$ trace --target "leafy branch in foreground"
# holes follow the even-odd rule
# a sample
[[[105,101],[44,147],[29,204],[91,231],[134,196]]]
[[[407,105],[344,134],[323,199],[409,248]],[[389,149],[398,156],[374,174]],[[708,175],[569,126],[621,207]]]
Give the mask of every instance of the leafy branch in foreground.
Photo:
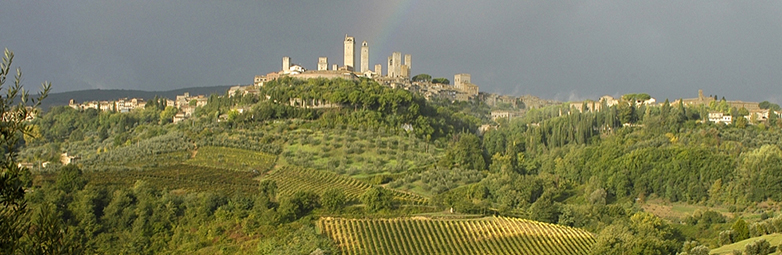
[[[13,85],[4,88],[7,78],[11,73],[11,65],[14,57],[14,53],[5,48],[4,56],[0,65],[0,90],[6,89],[5,95],[0,95],[0,110],[2,114],[0,118],[0,149],[3,153],[0,159],[0,253],[11,254],[19,249],[20,240],[25,234],[29,234],[27,230],[29,225],[26,204],[24,198],[25,188],[29,182],[29,170],[18,167],[17,156],[22,142],[21,138],[25,135],[33,135],[32,127],[27,120],[34,117],[42,100],[46,98],[51,88],[51,83],[44,82],[37,98],[30,98],[28,93],[23,87],[21,82],[22,74],[21,69],[17,68],[16,73],[13,77]]]

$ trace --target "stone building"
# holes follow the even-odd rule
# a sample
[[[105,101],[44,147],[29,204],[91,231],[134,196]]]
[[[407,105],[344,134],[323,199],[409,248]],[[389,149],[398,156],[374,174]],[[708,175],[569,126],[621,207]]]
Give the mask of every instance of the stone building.
[[[354,53],[354,47],[355,45],[354,38],[349,36],[346,34],[344,42],[344,65],[345,69],[349,71],[353,71],[354,69],[354,64],[355,60]]]
[[[465,93],[470,96],[477,96],[479,91],[477,85],[471,83],[471,78],[470,74],[462,73],[454,75],[454,88],[459,91]]]
[[[360,56],[361,60],[361,68],[359,72],[364,73],[369,70],[369,47],[367,42],[363,40],[362,44]]]
[[[317,70],[320,71],[328,70],[328,58],[326,57],[319,57],[318,61],[318,65]]]
[[[287,56],[284,56],[282,59],[282,65],[281,69],[283,73],[288,73],[290,69],[291,65],[291,58]]]

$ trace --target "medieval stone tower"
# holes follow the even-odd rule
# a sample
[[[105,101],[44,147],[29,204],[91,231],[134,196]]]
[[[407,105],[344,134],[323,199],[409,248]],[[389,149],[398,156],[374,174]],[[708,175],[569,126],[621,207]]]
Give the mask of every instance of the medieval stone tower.
[[[470,74],[462,73],[454,75],[454,88],[458,90],[464,90],[466,86],[464,85],[471,83],[471,78]]]
[[[404,65],[406,65],[409,71],[410,68],[411,70],[411,54],[405,54],[404,57]]]
[[[390,77],[395,77],[394,72],[394,62],[392,56],[389,56],[387,62],[387,76]]]
[[[355,44],[354,39],[355,38],[348,36],[347,33],[344,42],[344,66],[347,70],[352,71],[354,70],[354,64],[355,60],[354,55],[354,48]]]
[[[319,71],[328,70],[328,58],[326,57],[319,57],[318,63],[318,67],[317,70]]]
[[[287,56],[284,56],[282,59],[282,70],[285,74],[286,73],[290,71],[291,63],[291,58]]]
[[[369,70],[369,47],[367,42],[363,41],[362,43],[360,56],[361,60],[361,67],[360,72],[363,73]]]
[[[401,76],[401,72],[402,58],[401,52],[393,52],[392,55],[394,72],[394,76],[392,77],[397,77]]]

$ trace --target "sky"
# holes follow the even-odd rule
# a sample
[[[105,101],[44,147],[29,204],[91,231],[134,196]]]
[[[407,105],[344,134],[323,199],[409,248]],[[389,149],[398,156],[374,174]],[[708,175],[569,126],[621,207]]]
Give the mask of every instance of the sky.
[[[342,64],[343,40],[346,34],[356,38],[356,66],[359,66],[359,44],[366,40],[370,47],[370,68],[382,63],[385,74],[387,58],[394,51],[412,55],[411,73],[452,79],[455,73],[469,73],[481,91],[518,96],[528,94],[561,101],[595,99],[603,95],[617,96],[628,93],[648,93],[659,100],[697,97],[698,90],[730,100],[782,102],[782,1],[624,1],[522,1],[518,0],[484,1],[447,0],[317,1],[88,1],[46,1],[0,0],[0,48],[7,48],[15,53],[14,66],[22,69],[26,88],[38,88],[43,80],[52,82],[54,92],[94,89],[132,89],[156,91],[202,86],[251,84],[254,76],[280,70],[283,55],[308,69],[316,69],[318,57],[327,56],[330,64]]]

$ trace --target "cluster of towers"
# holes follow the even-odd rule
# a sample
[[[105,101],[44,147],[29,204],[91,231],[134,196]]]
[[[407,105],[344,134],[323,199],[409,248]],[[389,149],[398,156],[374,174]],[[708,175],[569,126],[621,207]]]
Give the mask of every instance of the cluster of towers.
[[[346,35],[344,40],[343,67],[336,64],[331,65],[331,69],[329,69],[328,57],[318,57],[317,71],[324,71],[333,70],[331,71],[343,70],[348,71],[369,77],[382,77],[382,65],[378,64],[374,65],[374,69],[370,71],[369,54],[369,44],[365,41],[361,42],[360,55],[360,68],[356,70],[355,61],[355,41],[354,37]],[[386,77],[391,78],[409,78],[411,66],[411,54],[405,54],[403,60],[401,52],[394,52],[388,57]],[[282,74],[300,74],[307,70],[298,65],[292,65],[290,57],[285,56],[282,61]]]
[[[354,51],[355,41],[354,37],[346,35],[344,41],[344,66],[346,70],[352,71],[358,71],[363,74],[369,71],[369,47],[366,41],[362,41],[360,52],[360,70],[355,70],[355,49]],[[404,54],[404,63],[402,63],[402,56],[401,52],[393,52],[391,56],[388,57],[387,73],[387,77],[397,78],[398,77],[409,77],[411,65],[411,54]],[[378,76],[382,76],[382,65],[378,64],[374,66],[374,73]]]

